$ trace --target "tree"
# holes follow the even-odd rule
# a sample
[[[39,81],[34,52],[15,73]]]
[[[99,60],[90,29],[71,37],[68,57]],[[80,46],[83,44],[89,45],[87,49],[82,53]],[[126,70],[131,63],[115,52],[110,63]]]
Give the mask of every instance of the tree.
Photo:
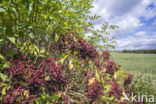
[[[122,87],[128,87],[131,81],[131,76],[122,71],[114,62],[109,59],[109,53],[106,51],[96,51],[98,50],[111,45],[106,42],[110,41],[108,37],[102,37],[103,33],[108,35],[107,29],[114,29],[116,26],[104,24],[101,30],[94,30],[92,23],[88,21],[99,17],[95,15],[91,16],[90,8],[92,8],[93,0],[0,0],[0,13],[1,17],[0,22],[0,70],[0,101],[4,103],[35,103],[39,104],[52,103],[87,103],[98,102],[96,103],[105,102],[122,102],[121,97],[124,90]],[[117,82],[119,80],[118,77],[127,78],[126,80],[128,83],[119,85]],[[94,35],[86,37],[85,33],[88,31]],[[106,43],[106,45],[100,44],[100,42]],[[125,80],[120,80],[121,84]]]

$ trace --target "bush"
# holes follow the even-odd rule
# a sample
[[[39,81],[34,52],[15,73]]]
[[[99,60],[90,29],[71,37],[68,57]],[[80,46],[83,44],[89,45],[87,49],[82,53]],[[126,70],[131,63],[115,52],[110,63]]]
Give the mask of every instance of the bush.
[[[143,99],[143,104],[150,104],[153,102],[148,102],[148,101],[151,97],[151,95],[155,97],[153,98],[156,99],[156,91],[153,86],[154,86],[153,83],[153,81],[150,76],[147,76],[143,74],[141,75],[136,76],[136,77],[133,82],[131,86],[131,87],[136,95],[140,96],[145,95],[148,97]]]
[[[101,30],[94,30],[92,23],[88,21],[99,17],[95,15],[91,16],[89,11],[92,6],[93,0],[22,0],[0,0],[0,12],[1,16],[0,21],[0,82],[0,102],[3,104],[47,104],[51,103],[56,104],[70,104],[68,103],[78,104],[92,103],[99,104],[104,103],[121,104],[128,104],[129,102],[123,99],[123,92],[133,92],[130,87],[132,76],[124,71],[110,59],[110,55],[108,51],[101,50],[104,48],[113,47],[111,44],[113,39],[108,38],[108,35],[107,29],[113,29],[117,26],[105,24],[101,27]],[[83,34],[88,32],[92,32],[93,36],[86,36]],[[107,35],[103,38],[103,33]],[[107,44],[109,40],[109,44]]]

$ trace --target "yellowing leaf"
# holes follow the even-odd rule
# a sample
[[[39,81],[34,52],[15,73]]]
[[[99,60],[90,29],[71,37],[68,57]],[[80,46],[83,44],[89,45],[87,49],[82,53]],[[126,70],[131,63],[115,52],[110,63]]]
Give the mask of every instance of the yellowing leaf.
[[[27,99],[29,96],[29,94],[27,90],[24,90],[24,95]]]
[[[38,55],[36,51],[34,51],[34,55],[37,56]]]
[[[63,64],[65,59],[69,56],[69,52],[68,54],[62,56],[61,61],[60,59],[61,64]]]
[[[39,54],[39,49],[36,45],[35,48],[36,50]]]
[[[0,77],[4,82],[7,78],[7,75],[6,75],[2,73],[0,73]]]
[[[73,68],[72,60],[70,60],[68,66],[70,70]]]
[[[105,93],[109,92],[110,91],[110,87],[112,86],[109,85],[105,85],[104,89],[105,87]]]
[[[45,53],[45,49],[44,48],[40,50],[40,53]]]
[[[57,34],[55,34],[55,42],[57,42],[59,38],[59,35]]]
[[[46,81],[50,80],[50,78],[51,77],[47,76],[45,78]]]
[[[35,45],[33,44],[32,43],[29,47],[30,52],[33,53],[34,49],[35,49]]]
[[[102,80],[101,78],[102,86],[106,85],[105,84],[103,77]]]
[[[89,85],[93,84],[95,82],[95,78],[91,78],[90,80],[89,78]]]
[[[15,43],[15,37],[11,37],[7,36],[7,39],[13,43],[14,45]]]
[[[5,86],[2,90],[2,95],[5,95],[6,94],[7,86]]]
[[[5,59],[3,55],[1,53],[0,55],[0,59],[4,60]]]
[[[98,82],[102,82],[100,80],[100,77],[96,69],[95,77]]]

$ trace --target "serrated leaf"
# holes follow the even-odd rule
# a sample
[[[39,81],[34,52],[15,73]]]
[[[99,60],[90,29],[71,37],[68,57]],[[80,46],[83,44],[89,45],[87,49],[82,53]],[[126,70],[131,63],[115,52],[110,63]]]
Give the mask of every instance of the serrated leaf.
[[[13,43],[14,45],[15,43],[15,37],[11,37],[7,36],[7,39]]]

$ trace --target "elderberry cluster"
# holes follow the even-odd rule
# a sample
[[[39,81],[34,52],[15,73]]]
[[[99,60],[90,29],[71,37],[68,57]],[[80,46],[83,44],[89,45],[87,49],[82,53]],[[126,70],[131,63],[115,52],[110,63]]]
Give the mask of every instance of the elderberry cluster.
[[[126,86],[132,83],[133,74],[132,76],[132,74],[128,74],[128,75],[124,82],[124,86]]]
[[[98,52],[97,52],[95,47],[91,45],[81,38],[78,38],[77,49],[79,53],[78,54],[82,59],[86,59],[87,57],[91,59],[95,59],[98,55]]]
[[[109,96],[113,96],[115,98],[120,99],[120,98],[122,95],[122,90],[116,82],[111,82],[111,84],[109,85],[111,85],[110,89]]]
[[[103,51],[102,55],[103,55],[105,60],[108,60],[110,56],[109,52],[107,51]]]
[[[106,73],[108,73],[112,75],[113,75],[115,71],[119,70],[117,66],[113,61],[107,60],[106,61]]]
[[[48,91],[53,90],[53,88],[52,90],[53,86],[57,87],[57,89],[61,89],[60,88],[65,86],[67,83],[67,78],[63,75],[63,71],[61,67],[61,64],[57,63],[59,64],[56,64],[56,60],[53,58],[48,59],[50,60],[46,60],[44,61],[40,64],[38,69],[43,73],[45,74],[45,78],[44,87],[45,85]]]
[[[29,81],[29,77],[30,77],[33,72],[34,74],[33,66],[31,65],[26,61],[21,61],[20,59],[16,59],[18,60],[11,61],[12,65],[4,70],[4,72],[7,76],[8,74],[8,76],[12,81],[12,83],[17,83],[15,84],[22,82],[28,82]]]
[[[93,83],[90,85],[88,87],[87,95],[86,95],[88,99],[92,102],[96,100],[94,99],[96,99],[102,95],[102,91],[103,89],[102,85],[97,81],[95,79],[94,83]]]
[[[45,89],[46,93],[50,94],[54,93],[64,87],[67,83],[67,79],[63,74],[62,67],[61,69],[61,64],[56,64],[56,60],[54,58],[50,58],[50,59],[40,62],[42,63],[37,67],[36,67],[32,65],[28,62],[27,61],[23,61],[20,59],[11,62],[12,64],[11,66],[5,69],[3,73],[7,75],[10,80],[9,82],[10,86],[7,90],[6,88],[6,94],[3,96],[2,101],[3,104],[28,104],[32,101],[41,96],[42,91],[43,93],[43,88]],[[0,89],[1,90],[6,86],[2,87]],[[2,82],[2,79],[0,79],[0,82]],[[1,96],[1,92],[0,94]]]

